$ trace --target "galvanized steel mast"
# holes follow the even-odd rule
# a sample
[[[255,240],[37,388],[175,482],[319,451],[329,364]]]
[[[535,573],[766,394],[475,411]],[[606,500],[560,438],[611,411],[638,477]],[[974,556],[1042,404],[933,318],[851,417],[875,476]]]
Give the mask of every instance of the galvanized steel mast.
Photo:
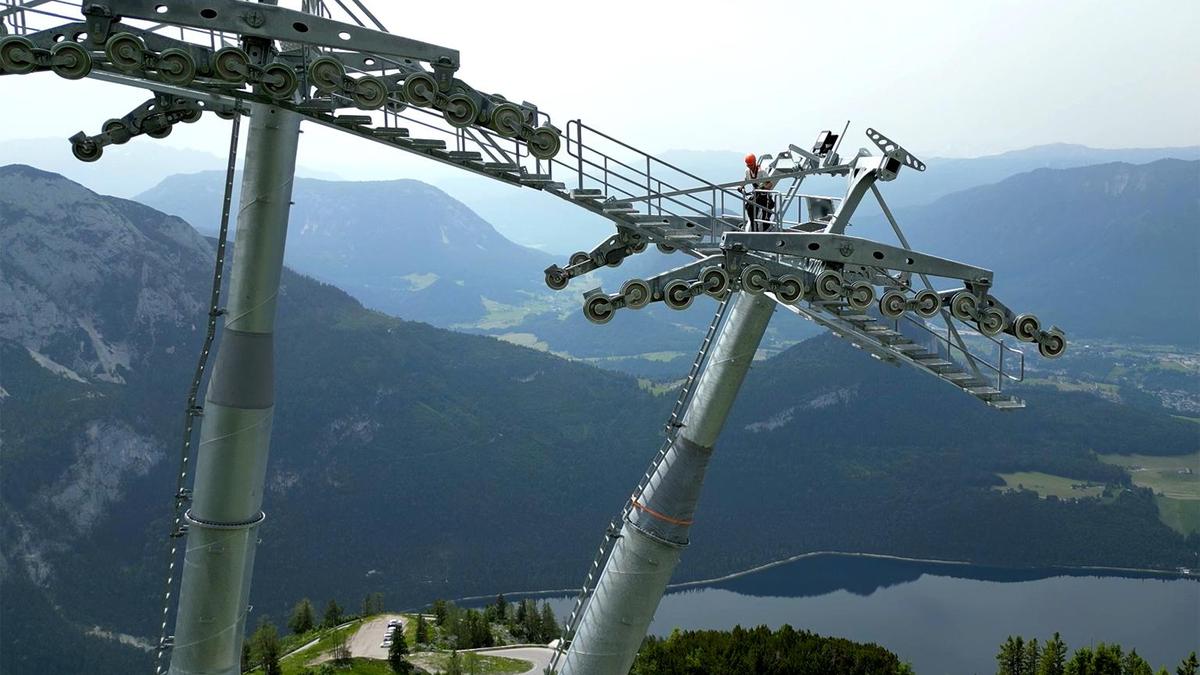
[[[688,539],[709,459],[777,304],[768,296],[736,292],[695,386],[694,394],[671,444],[642,493],[630,509],[594,592],[585,608],[576,635],[564,657],[561,672],[565,675],[608,675],[628,672]]]
[[[277,303],[290,208],[301,116],[285,109],[255,102],[251,109],[226,320],[205,401],[191,507],[187,513],[188,533],[170,671],[170,675],[235,675],[241,671],[241,652],[259,528],[265,517],[262,502],[274,407],[274,338]]]

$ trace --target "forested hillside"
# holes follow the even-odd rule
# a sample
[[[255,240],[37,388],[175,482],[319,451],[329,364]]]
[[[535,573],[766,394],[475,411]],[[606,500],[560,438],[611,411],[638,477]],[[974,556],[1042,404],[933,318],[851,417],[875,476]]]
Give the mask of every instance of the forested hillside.
[[[300,589],[322,599],[383,592],[390,606],[415,608],[436,598],[577,585],[599,537],[661,441],[660,428],[674,397],[647,394],[635,380],[486,337],[459,334],[369,311],[338,289],[288,271],[280,298],[277,411],[252,601],[257,615],[283,616]],[[0,168],[0,406],[5,428],[0,454],[0,595],[0,672],[129,672],[149,662],[146,640],[157,633],[164,543],[188,377],[201,341],[212,246],[185,223],[132,202],[100,197],[59,177],[24,167]],[[991,410],[929,377],[883,365],[828,337],[799,345],[753,369],[717,452],[679,580],[708,577],[808,550],[835,549],[961,559],[1004,565],[1090,564],[1167,567],[1196,564],[1197,538],[1186,540],[1160,523],[1154,499],[1092,453],[1178,454],[1196,449],[1195,424],[1159,412],[1129,408],[1082,393],[1029,389],[1030,410],[1006,415]],[[1104,498],[1075,501],[999,492],[997,473],[1024,467],[1107,484]]]

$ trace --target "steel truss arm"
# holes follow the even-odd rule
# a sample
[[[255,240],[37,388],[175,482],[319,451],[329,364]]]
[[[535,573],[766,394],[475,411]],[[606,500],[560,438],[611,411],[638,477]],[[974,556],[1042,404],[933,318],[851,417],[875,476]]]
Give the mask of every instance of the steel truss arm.
[[[334,49],[344,49],[352,45],[355,50],[418,60],[452,71],[460,66],[460,56],[457,50],[386,33],[276,6],[235,0],[205,0],[202,4],[191,0],[108,0],[90,6],[95,9],[104,8],[113,16],[165,22],[174,25],[239,34],[284,42],[304,44]]]

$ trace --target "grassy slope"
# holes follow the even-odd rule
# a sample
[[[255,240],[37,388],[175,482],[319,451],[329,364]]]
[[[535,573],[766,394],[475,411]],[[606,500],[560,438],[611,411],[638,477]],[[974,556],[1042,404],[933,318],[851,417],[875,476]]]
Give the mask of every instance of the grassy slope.
[[[1161,521],[1181,534],[1200,532],[1200,453],[1189,455],[1164,456],[1108,454],[1097,457],[1103,462],[1125,468],[1135,485],[1151,488],[1155,492]]]

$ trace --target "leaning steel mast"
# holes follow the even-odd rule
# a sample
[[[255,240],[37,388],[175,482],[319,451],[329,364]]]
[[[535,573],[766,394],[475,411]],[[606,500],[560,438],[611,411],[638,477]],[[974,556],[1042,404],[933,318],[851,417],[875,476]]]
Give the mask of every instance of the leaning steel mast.
[[[654,467],[648,484],[634,497],[591,598],[579,619],[578,631],[560,667],[563,673],[627,673],[686,544],[710,457],[718,437],[777,305],[770,297],[737,292],[721,308],[724,315],[695,386],[695,391],[661,461]]]

